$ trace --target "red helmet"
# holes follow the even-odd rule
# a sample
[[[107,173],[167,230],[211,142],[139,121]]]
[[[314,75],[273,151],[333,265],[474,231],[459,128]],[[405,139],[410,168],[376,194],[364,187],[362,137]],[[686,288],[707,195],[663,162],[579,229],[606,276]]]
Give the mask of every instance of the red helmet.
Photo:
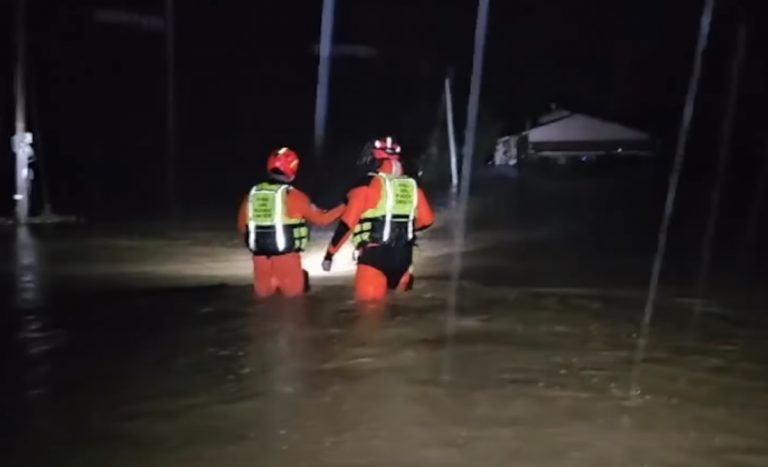
[[[398,159],[401,152],[401,146],[390,136],[374,141],[372,153],[374,158],[378,160]]]
[[[289,182],[293,181],[297,174],[299,166],[299,157],[297,153],[291,149],[284,147],[271,153],[267,161],[267,171],[273,176],[282,180]]]

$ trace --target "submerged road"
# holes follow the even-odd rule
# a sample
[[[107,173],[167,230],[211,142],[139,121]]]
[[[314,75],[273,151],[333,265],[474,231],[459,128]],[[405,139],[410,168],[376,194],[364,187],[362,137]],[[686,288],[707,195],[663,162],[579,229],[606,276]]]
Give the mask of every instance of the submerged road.
[[[5,230],[2,263],[3,287],[0,462],[8,466],[383,466],[645,466],[768,466],[768,320],[750,307],[706,300],[702,318],[691,328],[694,300],[676,288],[664,290],[640,382],[642,394],[630,398],[628,390],[648,263],[623,256],[608,257],[557,239],[560,232],[550,224],[503,226],[478,221],[465,248],[465,267],[456,320],[446,327],[446,298],[451,250],[449,214],[441,225],[420,240],[415,290],[377,308],[361,307],[351,300],[351,260],[338,262],[335,274],[326,277],[316,270],[328,232],[318,234],[306,262],[313,274],[313,291],[301,300],[255,302],[250,295],[249,259],[227,223],[37,229],[28,236]]]

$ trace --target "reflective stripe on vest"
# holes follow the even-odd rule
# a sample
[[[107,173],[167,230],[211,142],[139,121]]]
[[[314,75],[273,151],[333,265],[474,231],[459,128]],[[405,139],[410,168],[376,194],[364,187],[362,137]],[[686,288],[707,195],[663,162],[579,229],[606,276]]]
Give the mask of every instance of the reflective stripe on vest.
[[[256,226],[274,226],[275,234],[275,240],[279,251],[284,251],[286,247],[286,242],[284,226],[287,215],[285,208],[285,196],[289,185],[276,185],[264,183],[253,187],[249,195],[248,208],[249,246],[252,250],[256,248]]]

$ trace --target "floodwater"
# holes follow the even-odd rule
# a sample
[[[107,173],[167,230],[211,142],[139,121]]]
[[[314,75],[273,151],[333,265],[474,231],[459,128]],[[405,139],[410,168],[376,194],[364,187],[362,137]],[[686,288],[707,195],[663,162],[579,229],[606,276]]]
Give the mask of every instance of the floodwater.
[[[630,396],[630,378],[649,260],[626,257],[602,258],[584,243],[562,242],[561,222],[500,222],[474,220],[469,232],[457,310],[446,310],[451,252],[450,214],[444,213],[441,224],[422,238],[418,252],[416,289],[379,307],[361,306],[351,300],[351,258],[344,252],[331,276],[317,271],[328,232],[319,233],[305,263],[313,275],[313,291],[304,299],[256,301],[250,295],[249,259],[227,222],[163,225],[38,227],[28,231],[3,231],[3,291],[0,444],[3,466],[549,466],[766,466],[768,457],[768,318],[748,306],[711,298],[699,304],[680,288],[665,288],[653,324],[649,352],[637,376],[641,393]],[[696,307],[702,312],[694,323],[691,318]]]

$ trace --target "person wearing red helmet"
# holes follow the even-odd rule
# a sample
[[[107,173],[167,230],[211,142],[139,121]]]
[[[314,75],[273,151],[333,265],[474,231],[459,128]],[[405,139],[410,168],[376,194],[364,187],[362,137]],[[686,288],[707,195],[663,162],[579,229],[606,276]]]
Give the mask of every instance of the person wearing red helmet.
[[[365,301],[376,301],[386,297],[388,290],[408,290],[413,286],[412,255],[416,232],[426,229],[434,223],[435,216],[426,196],[413,178],[404,175],[400,161],[401,147],[391,136],[370,142],[363,151],[360,163],[367,172],[363,180],[348,193],[347,204],[329,246],[322,266],[325,271],[331,270],[333,257],[350,236],[357,253],[357,266],[355,282],[356,298]]]
[[[302,268],[300,253],[305,249],[309,238],[308,223],[321,226],[327,225],[338,219],[345,207],[341,205],[329,211],[323,211],[314,206],[306,194],[290,185],[297,175],[300,163],[298,153],[285,147],[272,152],[267,161],[268,180],[255,185],[241,203],[238,218],[238,230],[245,240],[246,245],[253,255],[253,285],[255,296],[262,298],[279,293],[288,297],[300,296],[309,288],[308,275]]]

